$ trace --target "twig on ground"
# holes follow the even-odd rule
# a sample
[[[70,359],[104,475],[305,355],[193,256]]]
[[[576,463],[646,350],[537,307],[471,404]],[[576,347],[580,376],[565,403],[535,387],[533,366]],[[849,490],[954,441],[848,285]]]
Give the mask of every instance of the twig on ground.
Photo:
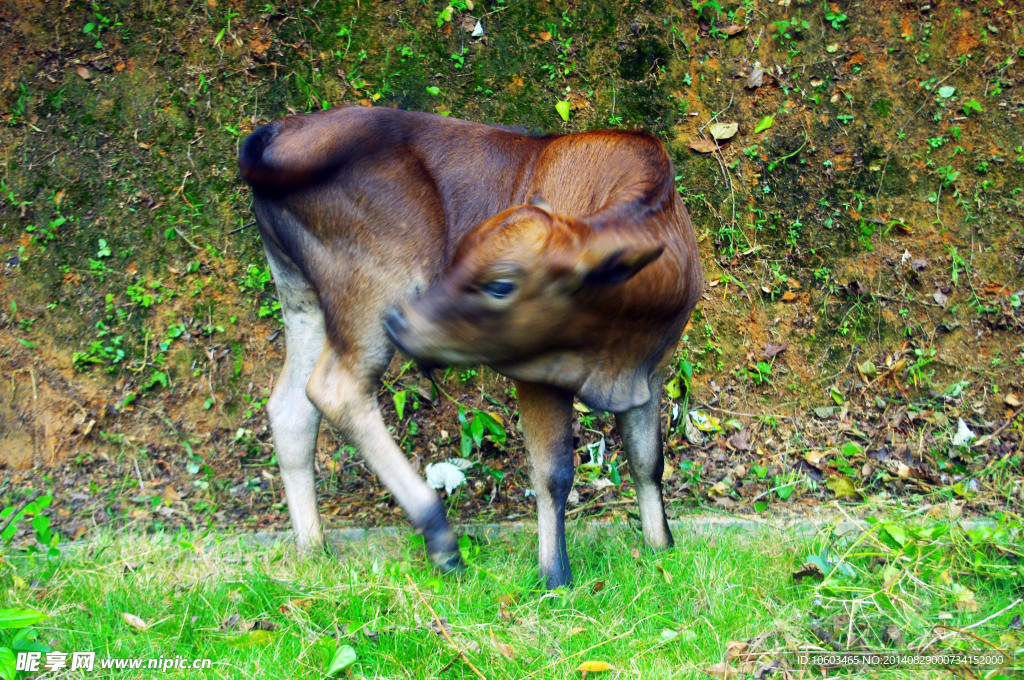
[[[1024,405],[1010,416],[1004,424],[989,434],[976,441],[973,446],[983,446],[1007,429],[1022,412],[1024,412]]]
[[[444,636],[451,646],[475,674],[479,678],[486,680],[485,676],[476,668],[462,650],[460,650],[435,611],[427,601],[422,594],[409,575],[410,574],[406,574],[406,578],[416,593],[420,600],[428,610]]]
[[[1017,600],[1007,607],[982,620],[963,628],[955,628],[942,624],[935,626],[936,628],[940,628],[951,631],[943,635],[935,636],[934,640],[930,641],[927,647],[922,647],[921,650],[925,650],[936,642],[940,642],[954,635],[960,634],[965,635],[992,648],[1000,653],[1004,659],[1004,665],[998,670],[1002,670],[1012,659],[1012,656],[996,644],[984,638],[969,631],[969,629],[976,627],[1007,611],[1021,602],[1021,598]]]
[[[240,227],[233,229],[228,232],[228,236],[238,232],[256,225],[256,221],[254,220],[247,223]]]
[[[201,249],[186,236],[179,228],[175,227],[174,230],[183,240],[197,252],[201,252]]]
[[[565,513],[565,517],[568,518],[580,512],[591,509],[602,508],[635,503],[635,499],[621,499],[616,501],[600,502],[582,505]]]

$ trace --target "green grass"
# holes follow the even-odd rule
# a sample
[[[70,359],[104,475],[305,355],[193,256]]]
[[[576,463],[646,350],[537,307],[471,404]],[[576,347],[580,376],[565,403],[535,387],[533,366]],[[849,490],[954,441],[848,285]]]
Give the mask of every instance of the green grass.
[[[41,610],[49,617],[34,626],[39,642],[59,651],[95,651],[98,658],[180,656],[213,661],[210,671],[173,670],[144,677],[259,677],[320,678],[339,644],[353,647],[358,660],[341,674],[369,678],[477,678],[470,664],[486,678],[580,678],[577,668],[585,661],[605,661],[627,678],[707,678],[702,670],[726,660],[729,642],[747,641],[747,673],[729,677],[754,678],[755,669],[774,660],[793,669],[795,649],[914,649],[932,637],[994,617],[945,642],[946,648],[1022,650],[1024,640],[1008,626],[1020,607],[1021,559],[1020,518],[995,523],[995,528],[964,530],[957,524],[892,515],[837,538],[832,529],[805,536],[770,526],[756,535],[677,529],[677,547],[657,554],[639,548],[638,534],[625,529],[569,531],[576,579],[574,588],[547,593],[537,587],[533,532],[519,532],[490,541],[462,541],[470,566],[462,575],[443,577],[426,568],[421,546],[411,537],[375,537],[367,544],[344,546],[335,557],[296,558],[291,547],[245,548],[216,537],[110,535],[54,559],[13,550],[0,563],[1,606]],[[810,671],[802,677],[950,677],[948,670],[874,669],[863,671]],[[793,573],[811,558],[823,571],[796,581]],[[444,620],[464,659],[452,648],[425,602]],[[96,669],[87,678],[129,678],[131,671]],[[130,626],[123,613],[141,617],[146,629]],[[0,630],[0,648],[10,644],[12,630]],[[741,653],[729,662],[741,670],[745,660]]]

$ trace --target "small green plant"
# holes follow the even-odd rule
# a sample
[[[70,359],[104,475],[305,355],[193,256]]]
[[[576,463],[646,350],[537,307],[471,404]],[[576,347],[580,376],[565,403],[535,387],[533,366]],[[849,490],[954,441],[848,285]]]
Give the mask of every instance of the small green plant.
[[[789,245],[791,249],[795,249],[800,239],[803,224],[798,220],[794,220],[787,229],[787,245]]]
[[[487,412],[476,409],[467,409],[460,404],[458,408],[458,416],[461,427],[461,433],[460,452],[463,457],[468,457],[475,447],[479,451],[485,438],[502,448],[508,439],[504,425],[496,418]]]
[[[848,19],[847,14],[837,11],[832,11],[826,4],[825,7],[826,11],[825,18],[835,30],[840,30],[843,24]]]
[[[970,99],[962,105],[962,109],[965,115],[969,116],[972,111],[979,113],[983,111],[982,107],[978,101],[974,99]]]
[[[145,308],[151,308],[155,303],[163,302],[163,297],[162,292],[164,288],[160,281],[153,281],[147,282],[144,278],[133,284],[126,287],[126,293],[130,301],[140,307]]]
[[[693,10],[697,12],[697,18],[704,21],[713,22],[717,20],[723,12],[723,7],[715,0],[691,0],[691,6]]]
[[[32,101],[32,97],[29,96],[27,86],[23,83],[19,83],[19,94],[12,108],[12,114],[9,120],[9,125],[15,125],[21,122],[24,122],[28,103]],[[13,192],[10,193],[11,203],[14,203],[13,196]]]
[[[680,358],[677,363],[675,374],[665,385],[665,390],[668,397],[674,401],[682,398],[681,407],[681,411],[685,412],[689,410],[689,401],[691,393],[692,381],[694,371],[694,367],[692,363],[684,358]],[[683,341],[684,347],[688,338],[684,337]]]
[[[101,33],[114,27],[118,27],[123,25],[116,18],[112,19],[101,13],[99,4],[93,3],[92,5],[95,21],[84,23],[82,33],[95,39],[95,48],[100,50],[104,48],[101,38]]]
[[[459,11],[459,12],[466,11],[467,7],[465,0],[453,0],[452,2],[441,10],[435,13],[437,26],[438,28],[442,27],[445,23],[453,21],[452,20],[454,12]]]
[[[783,19],[772,22],[776,32],[771,36],[779,42],[780,46],[791,46],[798,38],[802,37],[802,32],[810,28],[809,22],[800,18],[799,11],[797,17],[792,19]]]
[[[699,486],[701,479],[702,463],[685,460],[680,462],[679,469],[679,474],[683,481],[693,487]]]
[[[954,286],[958,286],[960,273],[967,269],[967,263],[959,253],[955,247],[949,246],[947,249],[951,258],[951,280]]]
[[[262,268],[256,265],[249,265],[244,276],[239,282],[239,287],[242,292],[264,292],[271,280],[271,273],[269,268]]]
[[[228,12],[226,19],[226,24],[218,33],[213,43],[213,47],[217,47],[223,39],[226,33],[230,32],[231,22],[234,17],[238,16],[238,12]]]
[[[952,166],[938,167],[935,171],[943,181],[943,186],[947,187],[954,183],[960,176],[960,172],[953,170]]]
[[[755,363],[748,364],[737,371],[739,377],[759,386],[766,384],[771,384],[772,367],[770,363],[762,360]]]
[[[53,499],[52,495],[41,495],[19,508],[12,506],[4,508],[0,513],[0,526],[5,526],[0,535],[0,544],[6,548],[11,545],[18,530],[18,522],[31,515],[31,525],[36,543],[27,545],[27,550],[34,553],[45,552],[48,557],[57,557],[61,554],[57,546],[60,542],[60,535],[50,529],[50,518],[42,512],[50,506]]]
[[[785,475],[772,477],[771,482],[771,489],[778,496],[779,500],[786,501],[791,497],[799,481],[796,471],[791,471]]]
[[[16,608],[0,609],[0,676],[12,680],[28,677],[28,672],[17,669],[17,658],[19,654],[36,654],[43,655],[51,651],[48,646],[38,641],[38,631],[32,627],[47,618],[46,614],[32,609]]]
[[[931,384],[931,378],[933,371],[926,373],[923,371],[924,367],[936,360],[936,349],[926,349],[914,348],[914,362],[907,365],[907,370],[910,374],[914,383],[915,387],[923,383]]]
[[[104,372],[113,372],[125,360],[126,354],[123,344],[124,336],[119,334],[114,336],[102,319],[96,324],[98,339],[91,342],[87,350],[83,352],[74,352],[72,356],[72,366],[79,371],[85,371],[92,365],[96,364],[105,365]]]

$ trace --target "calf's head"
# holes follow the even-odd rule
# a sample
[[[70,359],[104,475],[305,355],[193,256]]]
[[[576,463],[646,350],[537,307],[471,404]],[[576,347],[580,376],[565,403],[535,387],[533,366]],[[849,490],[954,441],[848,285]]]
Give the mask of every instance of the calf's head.
[[[582,347],[615,310],[615,290],[660,256],[664,247],[658,243],[631,242],[610,228],[596,230],[584,220],[554,214],[539,200],[538,204],[510,208],[475,227],[460,242],[447,273],[420,298],[406,303],[385,316],[385,328],[399,349],[425,364],[482,363],[505,368],[547,353]]]

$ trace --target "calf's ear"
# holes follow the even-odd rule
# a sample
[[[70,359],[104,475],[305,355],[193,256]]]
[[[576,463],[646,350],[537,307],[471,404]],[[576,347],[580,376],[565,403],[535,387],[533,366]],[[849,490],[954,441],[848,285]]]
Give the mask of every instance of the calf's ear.
[[[606,253],[595,253],[591,261],[595,263],[585,273],[582,281],[583,285],[608,286],[620,284],[630,279],[661,255],[664,249],[664,245],[659,244],[652,246],[626,246],[618,247]]]

